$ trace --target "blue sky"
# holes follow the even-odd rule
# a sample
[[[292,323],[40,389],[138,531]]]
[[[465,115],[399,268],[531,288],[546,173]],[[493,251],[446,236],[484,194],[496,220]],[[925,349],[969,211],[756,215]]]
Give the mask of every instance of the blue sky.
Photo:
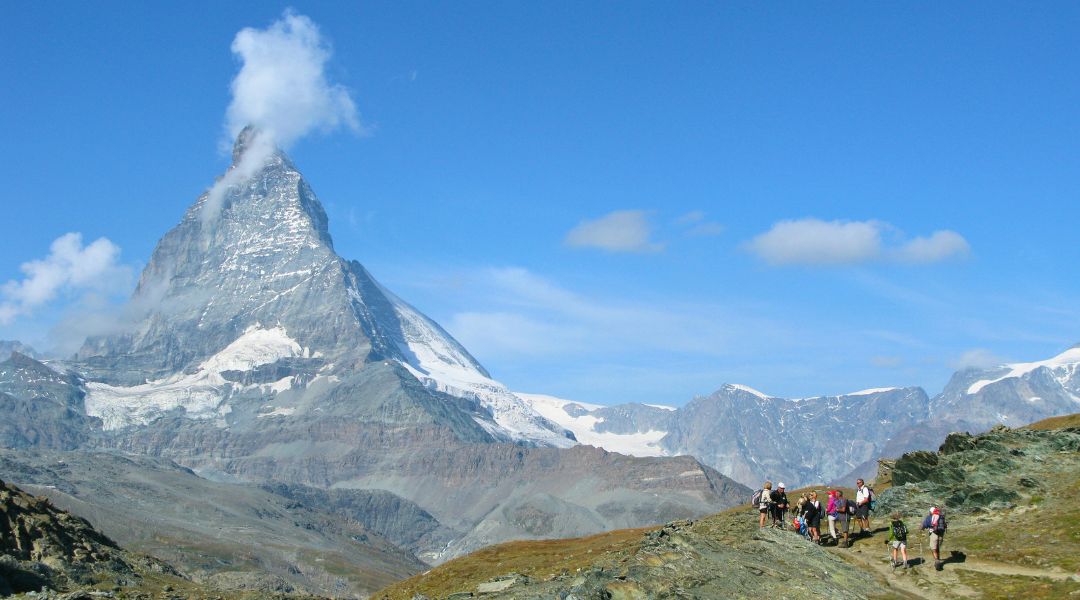
[[[338,253],[362,262],[388,287],[442,324],[512,389],[604,403],[635,401],[679,404],[733,381],[777,395],[806,396],[893,385],[922,385],[935,394],[958,366],[1047,358],[1080,341],[1079,245],[1080,103],[1080,6],[1075,3],[825,3],[288,3],[17,3],[10,6],[0,28],[0,202],[0,339],[20,339],[42,348],[72,345],[72,323],[123,301],[158,239],[229,164],[222,149],[231,82],[240,66],[229,47],[240,29],[270,27],[288,6],[315,22],[332,51],[324,77],[349,91],[363,131],[312,132],[288,150],[326,207]],[[31,290],[26,265],[51,255],[60,275]],[[79,264],[93,265],[95,278],[78,277]]]

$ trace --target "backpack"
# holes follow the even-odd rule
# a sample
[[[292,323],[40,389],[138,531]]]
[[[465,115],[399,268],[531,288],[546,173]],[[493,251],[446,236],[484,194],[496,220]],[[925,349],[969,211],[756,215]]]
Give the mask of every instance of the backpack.
[[[764,489],[760,489],[755,491],[752,497],[751,502],[752,506],[756,507],[760,506],[763,495]]]
[[[818,518],[821,519],[825,519],[826,517],[826,507],[824,503],[819,502],[818,511]]]
[[[877,500],[876,495],[873,490],[874,489],[867,487],[869,503],[868,501],[868,507],[870,511],[874,511],[876,508]]]
[[[946,532],[947,528],[947,524],[943,515],[939,515],[936,525],[933,526],[932,532],[939,536],[943,536]]]
[[[908,531],[905,524],[901,521],[892,523],[892,529],[893,537],[898,541],[902,542],[906,541],[908,535]]]

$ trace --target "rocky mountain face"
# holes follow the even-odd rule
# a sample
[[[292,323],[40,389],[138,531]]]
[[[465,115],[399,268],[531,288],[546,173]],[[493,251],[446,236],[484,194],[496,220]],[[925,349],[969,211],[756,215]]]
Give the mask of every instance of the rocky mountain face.
[[[0,363],[0,414],[5,415],[0,421],[0,448],[30,448],[72,449],[84,445],[101,425],[100,420],[86,415],[84,404],[85,393],[80,379],[72,375],[60,373],[30,357],[14,351],[8,359]]]
[[[932,401],[931,410],[933,417],[967,422],[977,431],[984,431],[997,424],[1019,426],[1050,417],[1074,413],[1080,410],[1080,344],[1050,359],[1035,362],[1007,364],[988,369],[966,369],[954,374],[942,393]]]

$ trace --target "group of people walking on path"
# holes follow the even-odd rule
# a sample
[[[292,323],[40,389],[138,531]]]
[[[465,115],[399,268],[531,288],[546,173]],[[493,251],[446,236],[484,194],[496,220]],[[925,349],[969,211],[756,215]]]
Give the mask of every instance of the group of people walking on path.
[[[816,544],[825,545],[826,541],[821,532],[822,519],[827,519],[829,539],[835,545],[846,548],[851,546],[854,526],[859,528],[857,537],[871,537],[870,512],[875,508],[876,500],[873,490],[861,479],[857,479],[855,499],[845,498],[842,490],[829,490],[827,502],[822,502],[817,491],[803,493],[792,508],[783,483],[778,483],[774,491],[772,482],[766,481],[753,497],[752,502],[759,510],[759,528],[763,528],[770,524],[774,527],[787,528],[787,512],[793,512],[792,528]],[[907,545],[908,531],[899,512],[894,512],[891,516],[886,544],[891,546],[892,563],[894,567],[908,568]],[[932,507],[922,523],[921,529],[930,531],[930,548],[935,561],[935,569],[941,570],[940,550],[947,526],[940,509]]]

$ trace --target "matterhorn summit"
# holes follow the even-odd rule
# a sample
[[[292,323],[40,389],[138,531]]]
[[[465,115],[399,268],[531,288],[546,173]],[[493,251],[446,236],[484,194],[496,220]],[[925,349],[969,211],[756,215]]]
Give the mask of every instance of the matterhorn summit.
[[[539,445],[567,447],[576,443],[564,429],[546,420],[489,375],[480,364],[440,326],[381,286],[360,263],[343,259],[335,252],[323,206],[291,160],[249,126],[236,138],[231,168],[189,208],[180,223],[159,240],[131,301],[135,321],[123,333],[88,340],[78,357],[93,374],[86,403],[89,415],[102,418],[107,429],[144,424],[176,410],[188,418],[212,419],[224,427],[243,417],[238,406],[264,399],[269,411],[254,410],[255,415],[293,416],[322,408],[317,398],[375,364],[384,369],[395,365],[395,376],[414,379],[460,411],[464,407],[479,430],[470,434]]]

